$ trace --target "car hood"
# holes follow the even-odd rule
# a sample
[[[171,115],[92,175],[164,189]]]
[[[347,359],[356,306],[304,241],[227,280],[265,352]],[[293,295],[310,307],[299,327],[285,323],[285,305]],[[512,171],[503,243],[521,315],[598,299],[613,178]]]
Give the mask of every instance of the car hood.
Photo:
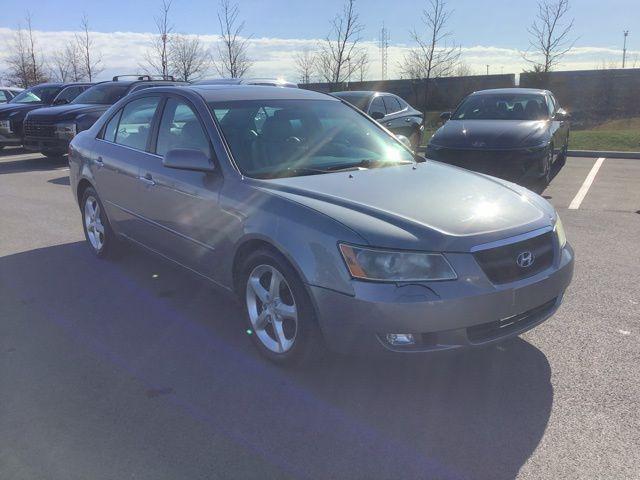
[[[66,105],[60,105],[46,108],[42,108],[32,113],[29,118],[36,119],[43,121],[62,121],[76,118],[77,117],[82,114],[101,112],[106,111],[111,105],[81,104],[68,104]]]
[[[534,121],[524,120],[449,120],[434,134],[430,141],[430,145],[452,148],[471,149],[496,149],[539,146],[549,140],[549,120]]]
[[[553,208],[541,197],[521,187],[483,175],[431,161],[420,164],[268,180],[255,180],[258,186],[329,216],[350,228],[374,246],[439,251],[468,251],[474,246],[552,225],[555,215]]]
[[[29,112],[33,110],[41,108],[46,105],[40,104],[14,104],[8,103],[0,105],[0,119],[5,119],[9,117],[22,116]]]

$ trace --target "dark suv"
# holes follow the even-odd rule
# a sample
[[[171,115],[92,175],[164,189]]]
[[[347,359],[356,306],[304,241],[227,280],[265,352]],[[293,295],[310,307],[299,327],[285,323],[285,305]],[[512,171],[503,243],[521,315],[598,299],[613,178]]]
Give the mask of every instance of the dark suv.
[[[79,132],[90,128],[101,115],[113,104],[129,93],[146,88],[157,86],[180,85],[185,83],[168,78],[157,79],[147,75],[135,75],[133,80],[129,75],[113,77],[112,81],[99,83],[95,85],[66,105],[58,105],[32,112],[25,119],[23,144],[26,149],[40,152],[46,156],[59,156],[66,153],[70,141]]]
[[[5,104],[0,105],[0,149],[6,146],[23,144],[23,122],[27,114],[33,110],[52,105],[71,102],[78,95],[94,84],[88,83],[44,83],[30,88],[19,93]]]

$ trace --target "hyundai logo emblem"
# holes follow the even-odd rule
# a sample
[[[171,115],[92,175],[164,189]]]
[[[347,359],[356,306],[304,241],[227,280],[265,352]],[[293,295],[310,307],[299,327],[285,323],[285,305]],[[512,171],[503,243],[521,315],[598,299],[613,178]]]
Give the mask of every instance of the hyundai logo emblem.
[[[516,261],[517,265],[522,268],[527,268],[532,266],[534,262],[535,258],[534,254],[530,251],[524,251],[519,254],[518,255]]]

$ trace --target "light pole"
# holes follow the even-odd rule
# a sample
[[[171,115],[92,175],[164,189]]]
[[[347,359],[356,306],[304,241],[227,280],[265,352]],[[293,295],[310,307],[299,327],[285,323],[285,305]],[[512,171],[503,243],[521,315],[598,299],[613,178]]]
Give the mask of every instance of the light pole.
[[[487,73],[485,74],[489,75],[489,71],[490,65],[488,64],[486,64],[486,71]]]
[[[623,70],[625,68],[626,60],[626,51],[627,39],[629,32],[630,31],[626,30],[623,32],[624,36],[623,53],[622,66]]]

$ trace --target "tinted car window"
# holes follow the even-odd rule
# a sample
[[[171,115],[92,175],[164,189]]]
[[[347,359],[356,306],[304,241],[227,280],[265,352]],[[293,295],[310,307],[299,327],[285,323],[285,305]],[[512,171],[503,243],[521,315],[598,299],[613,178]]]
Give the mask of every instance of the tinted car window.
[[[386,115],[387,113],[385,107],[384,102],[381,96],[379,96],[374,98],[369,109],[369,113],[370,115],[377,112],[381,113],[382,115]]]
[[[11,100],[11,103],[43,103],[48,104],[52,102],[55,97],[60,91],[62,87],[33,87],[33,88],[23,91]]]
[[[106,84],[99,84],[90,88],[75,98],[72,103],[77,104],[100,104],[111,105],[121,98],[127,93],[128,85]]]
[[[11,97],[7,95],[8,94],[4,92],[6,91],[0,90],[0,103],[3,103],[7,101],[7,100],[11,98]]]
[[[400,103],[397,98],[389,95],[387,95],[383,97],[385,107],[388,114],[395,113],[403,109]]]
[[[67,87],[62,90],[55,98],[54,102],[59,102],[64,100],[68,103],[78,96],[81,92],[85,90],[85,87],[79,86],[73,86],[71,87]]]
[[[106,125],[104,130],[103,139],[107,140],[111,142],[115,142],[115,139],[122,110],[119,110]]]
[[[203,151],[206,155],[210,155],[209,143],[208,138],[197,116],[191,107],[184,102],[170,97],[165,106],[158,134],[156,153],[159,155],[164,155],[170,150],[178,148],[187,149],[195,149]]]
[[[482,120],[486,119],[495,120],[539,120],[549,118],[549,110],[546,101],[545,95],[537,94],[516,94],[508,93],[506,94],[488,94],[474,95],[467,97],[453,114],[452,119],[457,120]]]
[[[151,129],[151,124],[156,110],[159,103],[159,97],[147,97],[132,101],[123,108],[115,139],[115,143],[140,150],[146,150],[147,144]]]

